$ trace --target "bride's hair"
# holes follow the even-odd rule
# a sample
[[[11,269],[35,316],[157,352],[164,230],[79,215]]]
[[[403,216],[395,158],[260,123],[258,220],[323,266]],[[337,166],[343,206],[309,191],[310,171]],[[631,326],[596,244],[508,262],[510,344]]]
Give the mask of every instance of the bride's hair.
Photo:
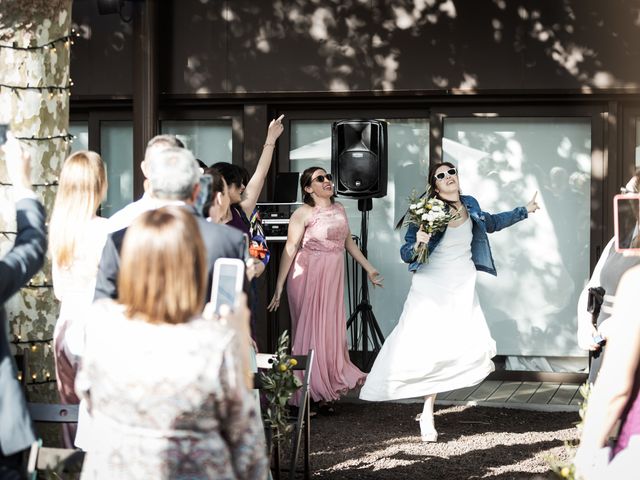
[[[451,207],[452,203],[440,197],[436,190],[436,182],[435,173],[437,169],[443,166],[447,166],[451,168],[457,168],[455,165],[447,161],[445,161],[440,163],[436,163],[431,166],[428,173],[427,186],[427,190],[419,197],[421,198],[425,196],[428,198],[437,198],[439,199]],[[396,225],[396,229],[401,228],[404,222],[408,210],[407,209]],[[460,189],[460,194],[462,193]]]

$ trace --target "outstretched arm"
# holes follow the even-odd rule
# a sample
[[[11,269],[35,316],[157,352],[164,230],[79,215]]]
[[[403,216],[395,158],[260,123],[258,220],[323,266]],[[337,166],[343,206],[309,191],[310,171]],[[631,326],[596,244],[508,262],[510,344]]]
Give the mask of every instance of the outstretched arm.
[[[279,306],[281,296],[287,276],[299,247],[301,241],[305,230],[305,221],[309,214],[309,210],[303,206],[295,211],[292,215],[289,223],[287,239],[283,252],[277,279],[275,292],[270,303],[267,307],[269,311],[275,311]]]
[[[383,278],[374,266],[367,259],[353,240],[351,233],[349,232],[345,241],[345,247],[348,252],[366,271],[369,279],[373,285],[383,287]]]
[[[247,217],[250,218],[255,208],[259,196],[263,188],[272,160],[276,142],[283,131],[282,121],[284,114],[270,122],[264,146],[255,171],[249,182],[245,187],[244,198],[240,204]]]

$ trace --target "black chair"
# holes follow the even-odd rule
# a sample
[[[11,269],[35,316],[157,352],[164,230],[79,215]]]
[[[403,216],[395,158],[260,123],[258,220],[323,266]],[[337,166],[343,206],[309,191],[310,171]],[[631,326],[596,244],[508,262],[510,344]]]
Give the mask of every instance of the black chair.
[[[291,369],[305,372],[304,375],[300,392],[300,402],[296,418],[292,417],[294,428],[291,441],[291,456],[289,462],[289,480],[293,480],[296,474],[296,470],[301,443],[303,443],[303,474],[305,480],[310,479],[310,445],[311,437],[310,433],[311,403],[309,388],[314,357],[314,351],[310,349],[307,355],[300,355],[292,356],[298,363]],[[279,442],[275,442],[274,447],[274,476],[275,480],[280,480],[280,449]],[[269,354],[258,354],[257,363],[259,369],[266,369],[271,368],[269,361],[273,356]],[[260,388],[259,379],[256,383],[256,388]]]
[[[74,449],[51,448],[42,446],[42,441],[38,440],[32,444],[26,468],[28,477],[32,480],[36,480],[39,471],[60,473],[80,473],[84,457],[84,452]],[[33,421],[37,423],[55,423],[59,424],[70,423],[76,423],[78,418],[79,405],[28,403],[29,412]]]

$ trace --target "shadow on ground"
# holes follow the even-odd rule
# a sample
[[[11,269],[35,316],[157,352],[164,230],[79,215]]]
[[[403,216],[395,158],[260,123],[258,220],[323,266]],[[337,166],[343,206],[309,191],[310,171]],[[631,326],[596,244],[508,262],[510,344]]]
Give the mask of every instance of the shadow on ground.
[[[439,441],[433,445],[420,442],[418,423],[414,419],[422,406],[418,404],[374,404],[337,404],[338,414],[330,417],[321,416],[312,420],[312,461],[313,478],[322,479],[478,479],[482,478],[501,479],[550,479],[547,456],[568,457],[564,442],[576,439],[575,423],[579,420],[577,413],[553,413],[465,406],[441,407],[436,409],[436,426],[439,432]]]

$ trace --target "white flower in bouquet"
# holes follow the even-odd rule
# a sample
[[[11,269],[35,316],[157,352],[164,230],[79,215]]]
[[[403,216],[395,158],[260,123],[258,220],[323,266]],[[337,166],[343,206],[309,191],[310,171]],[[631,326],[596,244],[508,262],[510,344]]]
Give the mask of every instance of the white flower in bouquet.
[[[459,214],[451,214],[448,206],[441,200],[435,197],[427,198],[417,198],[415,190],[409,198],[410,207],[405,219],[405,225],[415,225],[420,229],[430,234],[444,231],[450,221],[458,218]],[[426,244],[420,244],[416,249],[416,260],[420,263],[424,263],[428,261],[428,252]]]

